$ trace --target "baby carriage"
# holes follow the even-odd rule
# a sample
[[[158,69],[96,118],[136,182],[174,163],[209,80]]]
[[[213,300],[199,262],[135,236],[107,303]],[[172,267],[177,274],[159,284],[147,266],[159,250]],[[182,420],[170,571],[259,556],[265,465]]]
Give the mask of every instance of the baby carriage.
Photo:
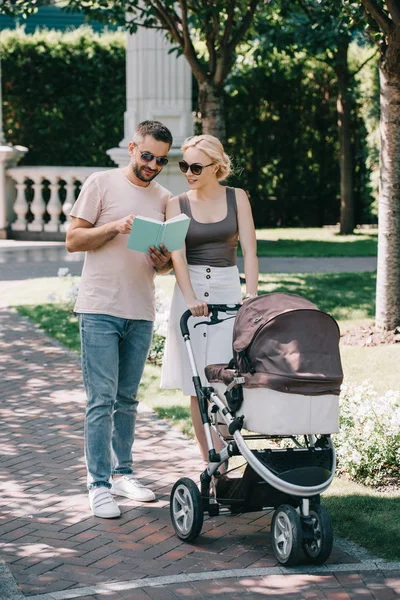
[[[206,323],[214,327],[225,318],[235,318],[233,330],[233,357],[229,364],[214,364],[206,366],[205,373],[209,386],[202,386],[196,367],[188,328],[189,310],[182,315],[180,326],[187,349],[209,451],[208,467],[200,476],[200,488],[189,478],[183,477],[175,483],[170,496],[170,515],[177,536],[184,541],[193,541],[202,531],[204,512],[216,517],[221,510],[237,513],[275,509],[271,525],[271,540],[274,553],[280,563],[289,566],[297,564],[303,552],[310,563],[323,564],[332,552],[333,534],[329,513],[320,503],[320,494],[328,488],[334,476],[336,460],[331,434],[338,431],[340,386],[343,379],[339,350],[339,329],[335,320],[306,299],[293,294],[271,293],[248,300],[243,306],[209,305],[210,318]],[[219,467],[234,456],[244,457],[246,465],[239,478],[219,473]],[[212,430],[223,440],[223,449],[217,454],[213,443]],[[257,448],[249,448],[255,439]]]

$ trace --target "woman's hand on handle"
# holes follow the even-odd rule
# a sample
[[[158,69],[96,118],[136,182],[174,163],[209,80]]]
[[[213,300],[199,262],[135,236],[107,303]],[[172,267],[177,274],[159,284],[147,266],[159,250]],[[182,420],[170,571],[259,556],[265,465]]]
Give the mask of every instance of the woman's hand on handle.
[[[208,316],[209,312],[208,304],[205,302],[200,300],[195,297],[193,297],[186,301],[187,306],[188,308],[191,312],[193,316],[198,317]]]

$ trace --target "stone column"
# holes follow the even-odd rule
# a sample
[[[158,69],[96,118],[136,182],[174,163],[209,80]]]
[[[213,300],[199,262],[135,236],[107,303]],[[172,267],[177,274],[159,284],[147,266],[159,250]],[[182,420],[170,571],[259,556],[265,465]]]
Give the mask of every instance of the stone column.
[[[139,28],[137,33],[127,36],[126,74],[126,88],[127,105],[124,121],[124,137],[118,147],[107,151],[112,160],[120,167],[127,165],[129,161],[127,148],[137,124],[144,120],[160,120],[171,130],[174,140],[169,156],[170,162],[156,179],[175,194],[182,192],[186,187],[186,183],[177,165],[181,155],[179,148],[186,137],[193,135],[193,125],[191,83],[191,70],[184,56],[177,57],[175,53],[169,54],[171,46],[161,31]]]
[[[6,239],[7,237],[8,226],[15,216],[13,210],[13,206],[16,193],[14,183],[6,173],[7,168],[14,167],[22,157],[28,150],[26,147],[20,146],[0,145],[0,239]]]
[[[7,228],[12,215],[12,206],[14,199],[12,196],[13,192],[13,187],[10,180],[6,176],[6,169],[16,165],[17,163],[28,150],[25,146],[15,146],[7,145],[3,129],[2,108],[2,89],[1,66],[1,51],[0,53],[0,239],[6,239],[7,235]]]

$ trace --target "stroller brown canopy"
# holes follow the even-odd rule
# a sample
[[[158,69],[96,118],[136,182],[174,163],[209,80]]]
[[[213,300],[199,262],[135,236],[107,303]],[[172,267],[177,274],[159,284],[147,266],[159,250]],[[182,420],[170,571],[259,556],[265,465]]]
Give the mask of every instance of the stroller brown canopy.
[[[237,314],[233,331],[233,347],[234,367],[245,376],[244,387],[265,387],[284,392],[312,395],[339,394],[343,376],[339,350],[340,333],[336,321],[328,314],[319,310],[313,303],[297,295],[285,293],[272,293],[259,296],[246,302]],[[211,370],[207,368],[207,376],[215,381],[217,364]],[[218,377],[226,381],[227,370],[220,367]]]

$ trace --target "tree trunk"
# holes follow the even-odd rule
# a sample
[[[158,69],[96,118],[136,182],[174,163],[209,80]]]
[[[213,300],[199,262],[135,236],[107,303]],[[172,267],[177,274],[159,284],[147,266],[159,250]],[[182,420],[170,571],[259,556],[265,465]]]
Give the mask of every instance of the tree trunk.
[[[199,105],[201,116],[203,134],[210,134],[218,137],[223,144],[226,139],[226,132],[224,106],[223,89],[217,89],[215,85],[209,81],[199,82]]]
[[[380,102],[381,112],[380,127],[381,139],[380,164],[379,209],[378,218],[379,222],[377,284],[376,295],[376,325],[381,328],[391,330],[400,324],[400,27],[396,26],[389,38],[386,54],[380,66]]]
[[[326,156],[326,144],[325,139],[327,135],[327,122],[329,118],[329,106],[328,108],[329,91],[321,83],[320,92],[321,98],[320,109],[317,114],[316,126],[319,133],[318,153],[319,159],[319,163],[318,180],[316,185],[317,199],[317,227],[322,227],[325,225],[326,203],[321,201],[326,190],[326,169],[327,165]]]
[[[352,234],[354,227],[354,204],[353,181],[353,164],[351,144],[351,101],[349,91],[350,87],[348,63],[348,49],[349,41],[347,37],[343,40],[338,52],[338,61],[335,67],[338,83],[337,111],[340,160],[340,235]]]

